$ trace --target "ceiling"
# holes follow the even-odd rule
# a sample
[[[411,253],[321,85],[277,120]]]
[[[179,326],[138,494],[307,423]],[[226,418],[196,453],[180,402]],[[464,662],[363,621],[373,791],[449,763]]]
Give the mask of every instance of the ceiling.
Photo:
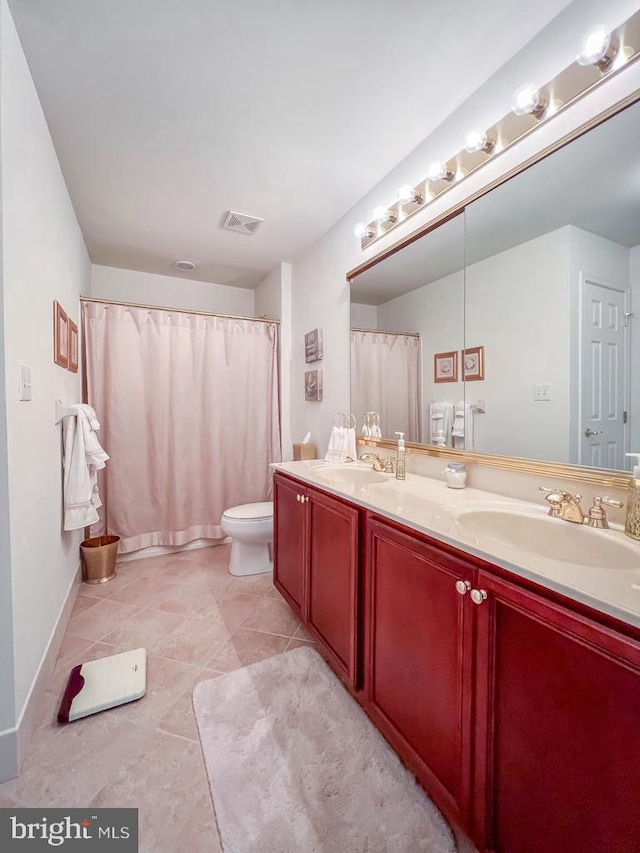
[[[522,14],[522,0],[460,0],[446,5],[422,0],[328,0],[312,4],[296,0],[225,2],[221,0],[92,0],[8,0],[93,263],[171,275],[174,259],[194,259],[200,268],[188,278],[252,288],[280,262],[290,260],[316,241],[474,90],[568,4],[568,0],[538,0]],[[219,226],[229,208],[266,219],[254,237],[225,231]]]
[[[470,265],[570,224],[629,248],[640,245],[640,103],[636,103],[469,205],[465,212],[355,278],[351,291],[352,302],[377,305],[440,279]]]

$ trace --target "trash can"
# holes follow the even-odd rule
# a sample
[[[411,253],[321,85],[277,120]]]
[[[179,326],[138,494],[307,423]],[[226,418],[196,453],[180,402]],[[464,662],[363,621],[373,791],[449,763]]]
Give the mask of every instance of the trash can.
[[[116,576],[115,568],[119,536],[107,535],[87,539],[80,544],[84,583],[97,584],[107,582]]]

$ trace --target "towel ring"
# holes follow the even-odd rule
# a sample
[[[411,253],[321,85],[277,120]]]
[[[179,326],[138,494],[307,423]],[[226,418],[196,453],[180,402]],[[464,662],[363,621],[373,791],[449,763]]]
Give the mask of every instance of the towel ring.
[[[333,426],[340,428],[355,428],[356,424],[356,419],[354,415],[349,412],[342,411],[335,414],[333,420]]]

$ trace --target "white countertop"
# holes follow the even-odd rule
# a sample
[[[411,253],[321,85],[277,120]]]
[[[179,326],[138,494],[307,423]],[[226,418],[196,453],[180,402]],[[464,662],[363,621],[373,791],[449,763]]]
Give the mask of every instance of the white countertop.
[[[320,460],[274,463],[273,468],[405,525],[564,595],[636,627],[640,627],[640,543],[626,536],[619,526],[613,524],[609,530],[595,529],[548,517],[548,506],[541,495],[541,504],[533,504],[471,488],[449,489],[443,480],[408,473],[405,481],[385,474],[385,482],[371,484],[329,482],[322,478],[322,469],[331,465]],[[563,526],[553,534],[562,536],[562,530],[582,545],[583,537],[588,549],[605,553],[610,544],[613,549],[623,548],[627,562],[636,568],[616,568],[615,554],[606,568],[562,561],[536,553],[535,546],[508,544],[477,531],[471,532],[459,516],[476,510],[498,510],[517,515],[545,519],[552,525]],[[362,463],[351,463],[350,467],[371,467]]]

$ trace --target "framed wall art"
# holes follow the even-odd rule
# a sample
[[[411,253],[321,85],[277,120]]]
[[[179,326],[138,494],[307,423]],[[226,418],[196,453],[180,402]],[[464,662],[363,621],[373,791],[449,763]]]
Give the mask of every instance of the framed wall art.
[[[305,334],[305,362],[309,363],[322,360],[323,356],[323,336],[322,329],[315,329],[312,331]]]
[[[458,351],[438,353],[434,353],[434,383],[453,382],[457,382],[458,378]]]
[[[72,373],[78,373],[78,327],[73,321],[69,320],[69,359],[68,368]]]
[[[54,344],[54,362],[65,369],[69,367],[69,320],[66,313],[58,302],[54,301],[53,305],[54,311],[53,322]]]
[[[463,381],[484,380],[484,347],[480,347],[468,348],[461,351],[462,355],[462,375]]]
[[[323,397],[323,370],[313,370],[305,372],[305,401],[322,401]]]

